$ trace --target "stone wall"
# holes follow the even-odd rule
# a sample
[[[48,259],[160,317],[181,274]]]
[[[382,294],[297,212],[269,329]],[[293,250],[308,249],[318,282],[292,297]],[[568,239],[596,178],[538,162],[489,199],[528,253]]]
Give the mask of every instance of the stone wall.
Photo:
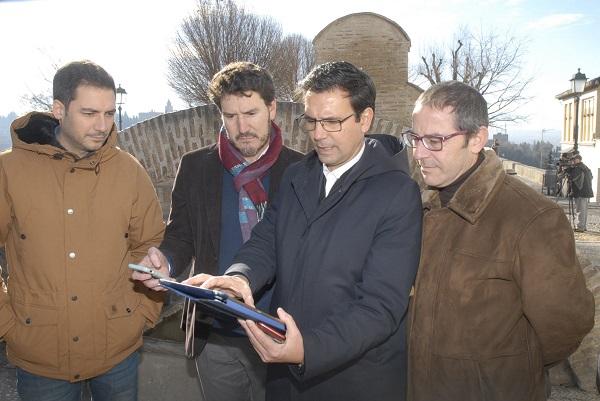
[[[518,175],[536,183],[540,185],[540,186],[544,185],[544,178],[545,170],[509,160],[507,159],[502,159],[504,169],[512,169]]]
[[[404,30],[393,21],[385,17],[374,13],[364,12],[344,16],[332,22],[323,29],[313,40],[316,63],[343,60],[348,61],[361,68],[370,75],[374,82],[377,90],[376,113],[379,117],[393,121],[398,121],[401,125],[409,127],[411,123],[411,115],[416,99],[422,91],[419,87],[408,82],[408,55],[411,45],[410,39]]]
[[[119,146],[135,156],[148,172],[157,192],[165,217],[169,210],[171,190],[181,157],[188,152],[215,143],[221,124],[220,114],[214,105],[206,105],[161,115],[137,124],[124,130],[119,136]],[[281,127],[284,145],[304,153],[311,149],[311,144],[307,135],[301,132],[295,119],[305,110],[301,103],[284,102],[278,102],[275,122]],[[376,118],[370,132],[379,133],[386,133],[399,136],[402,129],[401,123]]]

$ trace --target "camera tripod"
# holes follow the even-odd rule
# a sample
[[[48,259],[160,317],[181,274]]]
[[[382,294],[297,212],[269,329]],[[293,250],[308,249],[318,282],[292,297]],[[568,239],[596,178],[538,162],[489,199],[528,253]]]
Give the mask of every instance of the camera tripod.
[[[566,197],[568,200],[568,214],[570,215],[570,219],[573,230],[576,228],[575,219],[575,214],[574,199],[572,189],[572,180],[570,174],[566,171],[563,176],[558,179],[556,185],[556,200],[561,195],[566,181]]]

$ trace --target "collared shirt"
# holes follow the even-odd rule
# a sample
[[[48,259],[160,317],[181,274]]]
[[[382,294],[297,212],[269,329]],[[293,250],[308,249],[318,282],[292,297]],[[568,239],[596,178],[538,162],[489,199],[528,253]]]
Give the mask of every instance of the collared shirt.
[[[333,170],[334,171],[329,170],[327,166],[323,163],[323,173],[325,177],[326,181],[325,188],[325,197],[328,196],[331,189],[339,178],[359,161],[363,153],[365,148],[364,141],[359,152],[351,159],[345,163]]]

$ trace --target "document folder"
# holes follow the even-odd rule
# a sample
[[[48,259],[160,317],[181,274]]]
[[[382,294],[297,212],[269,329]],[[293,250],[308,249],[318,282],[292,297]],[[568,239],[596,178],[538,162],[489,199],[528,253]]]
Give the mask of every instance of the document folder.
[[[165,279],[158,280],[162,286],[193,301],[202,308],[204,312],[218,318],[221,313],[235,318],[255,321],[260,328],[266,333],[272,336],[275,340],[284,341],[285,339],[286,326],[281,320],[235,299],[224,292],[202,288]]]

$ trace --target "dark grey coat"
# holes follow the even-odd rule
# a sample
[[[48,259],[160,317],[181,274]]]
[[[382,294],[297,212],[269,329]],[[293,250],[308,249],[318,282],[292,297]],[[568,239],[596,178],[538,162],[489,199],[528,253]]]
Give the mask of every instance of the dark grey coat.
[[[368,401],[404,400],[406,380],[406,351],[404,318],[419,259],[421,231],[421,206],[419,188],[401,169],[379,142],[367,138],[365,151],[359,162],[336,183],[328,196],[320,202],[322,166],[315,152],[309,153],[302,161],[291,166],[284,175],[277,197],[234,260],[237,264],[228,270],[228,274],[239,273],[248,276],[253,292],[276,277],[277,281],[272,300],[272,313],[279,305],[293,316],[302,333],[305,352],[305,369],[302,374],[294,365],[276,364],[269,365],[267,400],[339,400]]]

